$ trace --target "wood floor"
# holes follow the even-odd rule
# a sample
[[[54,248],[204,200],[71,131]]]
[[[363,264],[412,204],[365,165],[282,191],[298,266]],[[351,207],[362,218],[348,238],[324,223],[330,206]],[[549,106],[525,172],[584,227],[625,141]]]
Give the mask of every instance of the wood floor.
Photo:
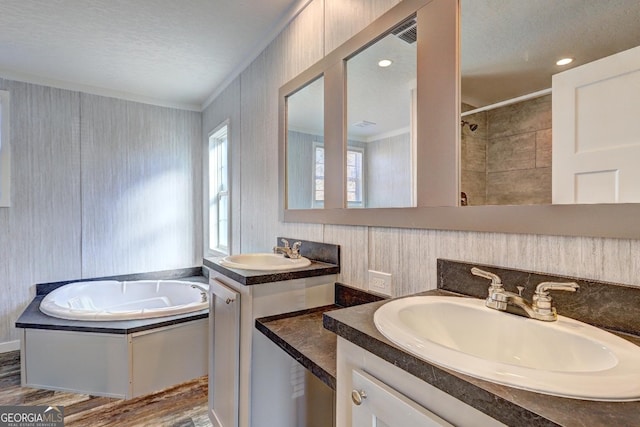
[[[87,395],[20,387],[20,353],[16,352],[0,353],[0,405],[23,405],[27,406],[38,405],[64,406],[65,427],[104,427],[108,426],[129,427],[147,426],[160,427],[211,427],[207,414],[207,377],[202,377],[195,380],[172,387],[156,393],[127,400],[91,396]]]

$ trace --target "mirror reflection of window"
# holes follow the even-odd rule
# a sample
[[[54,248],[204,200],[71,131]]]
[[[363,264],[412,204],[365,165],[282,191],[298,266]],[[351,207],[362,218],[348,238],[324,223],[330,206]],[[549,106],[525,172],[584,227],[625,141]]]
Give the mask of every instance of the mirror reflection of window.
[[[347,150],[347,202],[349,207],[364,207],[364,179],[363,160],[365,155],[363,149],[354,148]],[[315,142],[314,157],[314,193],[313,208],[322,208],[324,205],[324,178],[325,174],[324,159],[324,146]]]
[[[346,171],[348,207],[414,207],[415,170],[412,155],[416,135],[413,131],[412,114],[415,110],[415,99],[417,64],[417,25],[414,17],[398,25],[388,34],[347,61],[347,140],[348,147]],[[355,171],[361,171],[363,179],[358,180]]]
[[[324,145],[324,80],[322,76],[286,98],[287,116],[287,205],[289,209],[308,209],[322,207],[322,201],[317,202],[317,163],[316,147]],[[324,197],[324,181],[322,177],[322,200]]]

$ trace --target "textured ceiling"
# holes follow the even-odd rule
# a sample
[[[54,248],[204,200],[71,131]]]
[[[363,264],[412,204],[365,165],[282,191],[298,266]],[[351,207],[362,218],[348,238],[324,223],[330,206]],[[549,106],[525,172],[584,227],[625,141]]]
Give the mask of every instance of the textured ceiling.
[[[640,45],[640,0],[461,0],[461,53],[462,101],[477,107],[505,100],[551,87],[551,75],[636,46]],[[576,59],[570,66],[560,67],[555,65],[556,60],[568,56]]]
[[[291,17],[311,0],[0,0],[0,76],[37,83],[158,104],[198,110],[257,54],[261,51]],[[557,57],[567,55],[577,58],[572,67],[640,44],[640,0],[462,0],[462,79],[463,101],[479,106],[550,87],[550,75],[563,70],[553,65]]]
[[[227,79],[265,46],[286,19],[304,4],[297,0],[0,0],[0,76],[77,89],[86,88],[95,93],[110,93],[144,101],[199,110],[206,101]]]

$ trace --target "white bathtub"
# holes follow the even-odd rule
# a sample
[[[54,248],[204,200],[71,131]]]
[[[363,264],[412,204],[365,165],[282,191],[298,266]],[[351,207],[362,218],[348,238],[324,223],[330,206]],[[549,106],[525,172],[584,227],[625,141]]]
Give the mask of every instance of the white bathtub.
[[[142,280],[129,282],[105,281],[77,282],[68,284],[54,290],[45,296],[40,305],[40,309],[43,313],[58,318],[74,320],[105,321],[139,319],[161,317],[198,311],[208,307],[206,292],[208,285],[200,283],[174,280]]]

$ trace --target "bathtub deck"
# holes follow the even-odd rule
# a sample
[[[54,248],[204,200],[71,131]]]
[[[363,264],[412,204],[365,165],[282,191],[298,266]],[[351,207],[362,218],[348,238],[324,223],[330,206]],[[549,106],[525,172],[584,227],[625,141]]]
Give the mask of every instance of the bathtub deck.
[[[66,427],[81,427],[120,426],[124,427],[145,426],[178,426],[211,427],[207,415],[207,377],[203,377],[151,394],[128,400],[123,400],[62,392],[20,387],[20,357],[18,351],[0,354],[0,405],[64,405]]]
[[[15,324],[16,328],[35,329],[43,329],[69,331],[88,332],[118,334],[129,334],[192,321],[208,317],[208,309],[201,310],[196,312],[178,315],[146,319],[132,320],[108,321],[88,321],[60,319],[46,315],[39,310],[40,303],[44,296],[36,296],[19,317]]]
[[[40,303],[46,294],[44,291],[39,290],[36,296],[19,317],[14,325],[18,328],[59,330],[119,334],[128,334],[196,320],[208,317],[208,309],[201,310],[196,312],[156,318],[132,320],[106,321],[88,321],[60,319],[46,315],[39,310]],[[179,279],[199,283],[208,283],[206,278],[202,276],[194,276]],[[55,287],[47,285],[44,290],[51,291]]]

